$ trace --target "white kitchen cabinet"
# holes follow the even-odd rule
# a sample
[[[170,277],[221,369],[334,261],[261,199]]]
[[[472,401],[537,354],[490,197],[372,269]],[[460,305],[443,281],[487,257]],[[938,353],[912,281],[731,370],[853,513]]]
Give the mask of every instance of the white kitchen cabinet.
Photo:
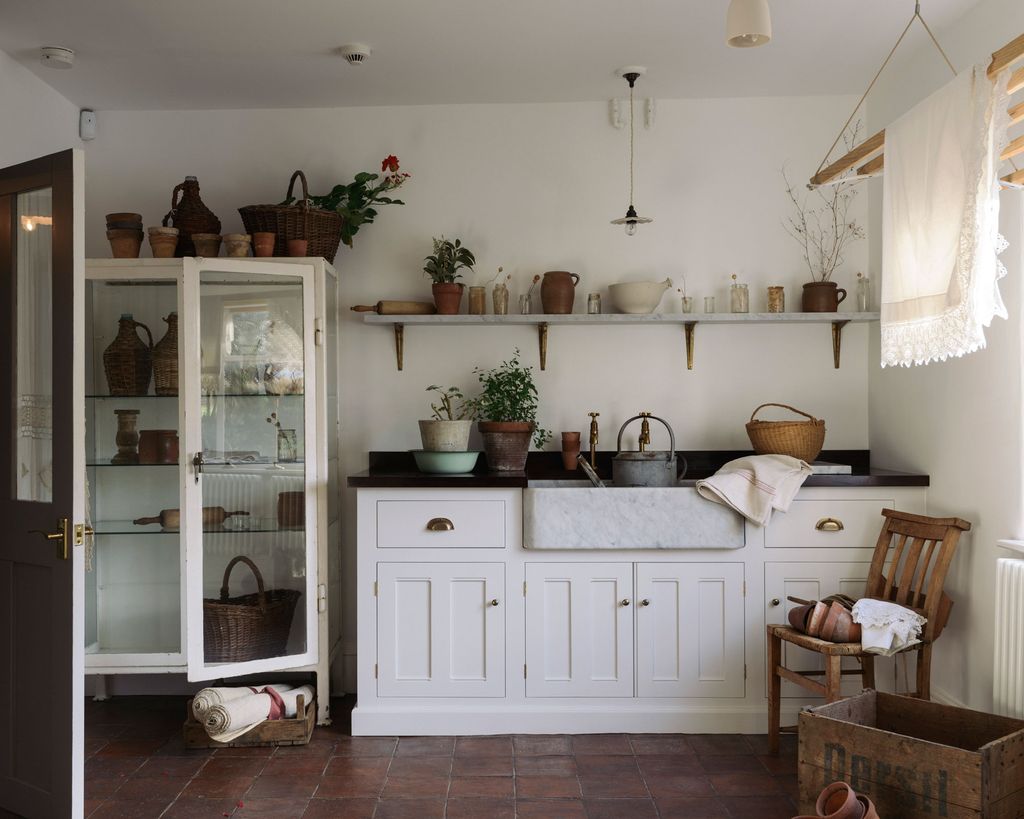
[[[744,614],[744,564],[717,563],[636,563],[636,665],[638,697],[743,697],[745,689]]]
[[[526,568],[526,696],[587,697],[629,697],[633,695],[633,567],[631,563],[527,563]]]
[[[378,616],[377,653],[377,691],[381,697],[421,696],[426,697],[502,697],[505,692],[505,592],[504,563],[379,563],[377,586]]]
[[[329,662],[341,632],[328,610],[328,596],[339,591],[340,517],[338,498],[337,275],[323,259],[185,259],[89,260],[86,269],[86,457],[90,521],[93,528],[86,577],[86,671],[92,674],[183,673],[191,682],[283,670],[307,670],[317,674],[321,723],[328,718]],[[217,656],[204,600],[220,598],[225,569],[236,555],[253,561],[267,590],[284,590],[295,599],[294,613],[280,638],[244,656],[232,648]],[[154,377],[122,394],[107,377],[103,359],[126,313],[146,327],[130,330],[146,344],[161,342],[175,316],[178,326],[176,383],[154,362]],[[168,446],[155,451],[128,438],[117,441],[118,420],[127,414],[137,432],[161,432]],[[258,593],[255,574],[241,562],[230,575],[229,597]]]

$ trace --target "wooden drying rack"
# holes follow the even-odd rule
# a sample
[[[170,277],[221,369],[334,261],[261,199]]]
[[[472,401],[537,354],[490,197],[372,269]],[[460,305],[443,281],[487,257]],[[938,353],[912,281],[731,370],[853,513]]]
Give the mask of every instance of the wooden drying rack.
[[[844,178],[850,181],[877,176],[883,170],[885,130],[882,130],[860,143],[843,156],[814,175],[810,180],[811,188],[831,183],[856,165],[856,174]],[[1024,59],[1024,33],[992,54],[987,73],[990,78]],[[1000,160],[1005,161],[1024,153],[1024,134],[1008,143],[1001,153]],[[1010,76],[1007,92],[1012,95],[1024,88],[1024,67],[1020,67]],[[1000,179],[1007,186],[1024,186],[1024,169],[1016,170]],[[1024,101],[1011,107],[1008,111],[1012,125],[1024,120]]]

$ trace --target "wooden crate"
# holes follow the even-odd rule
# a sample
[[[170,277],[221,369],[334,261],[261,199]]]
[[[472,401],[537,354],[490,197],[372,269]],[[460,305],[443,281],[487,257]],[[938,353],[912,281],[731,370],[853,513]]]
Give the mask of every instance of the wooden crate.
[[[183,739],[187,748],[261,747],[285,745],[304,745],[309,743],[315,725],[317,709],[315,695],[307,706],[304,702],[304,697],[300,694],[297,700],[297,718],[267,721],[228,743],[217,742],[210,738],[203,726],[196,720],[192,711],[192,700],[187,701],[187,717],[183,727]]]
[[[813,813],[816,796],[829,783],[843,780],[875,803],[880,819],[921,819],[981,817],[988,819],[1021,819],[1024,815],[1024,721],[866,689],[861,695],[806,710],[799,715],[799,777],[801,813]]]

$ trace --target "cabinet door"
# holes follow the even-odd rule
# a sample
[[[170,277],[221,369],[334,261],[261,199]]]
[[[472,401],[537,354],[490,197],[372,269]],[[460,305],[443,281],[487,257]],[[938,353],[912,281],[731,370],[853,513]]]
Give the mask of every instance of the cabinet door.
[[[201,680],[292,668],[317,663],[319,654],[317,603],[317,476],[324,440],[317,432],[314,339],[314,272],[311,265],[220,259],[184,259],[184,370],[180,375],[185,416],[182,481],[186,501],[180,518],[186,541],[186,598],[189,680]]]
[[[856,599],[863,596],[866,580],[870,567],[870,562],[770,562],[765,564],[765,610],[766,624],[787,624],[788,611],[798,605],[788,600],[788,595],[808,600],[816,600],[835,593],[844,593]],[[824,666],[820,655],[783,642],[783,665],[792,670],[822,670]],[[792,683],[782,680],[782,697],[812,698],[810,692]],[[844,678],[842,689],[845,695],[859,693],[861,679],[858,675]],[[853,658],[843,658],[843,668],[856,669],[857,661]]]
[[[526,620],[527,696],[550,697],[569,696],[633,696],[633,646],[632,563],[527,563]]]
[[[642,563],[636,565],[637,671],[637,695],[641,697],[743,697],[745,692],[744,669],[744,634],[743,563]]]
[[[505,636],[504,563],[379,563],[378,568],[378,626],[377,643],[379,696],[463,697],[502,697],[505,693]]]

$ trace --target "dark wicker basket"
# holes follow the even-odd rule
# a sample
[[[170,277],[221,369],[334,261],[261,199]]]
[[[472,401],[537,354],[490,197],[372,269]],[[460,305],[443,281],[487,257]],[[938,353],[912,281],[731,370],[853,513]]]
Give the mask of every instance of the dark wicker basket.
[[[113,342],[105,350],[102,357],[110,396],[143,396],[147,394],[152,373],[153,341],[151,332],[145,324],[133,320],[130,315],[124,314],[119,322],[119,331]],[[135,330],[139,327],[146,331],[149,344],[143,343]]]
[[[287,241],[291,239],[307,239],[307,255],[333,261],[341,241],[342,218],[338,213],[311,207],[306,178],[300,169],[291,176],[286,197],[291,198],[296,177],[302,181],[302,199],[294,205],[249,205],[238,209],[246,230],[250,234],[258,232],[275,232],[274,256],[287,256]]]
[[[302,592],[287,589],[265,590],[263,577],[254,562],[245,556],[236,556],[228,564],[225,570],[219,600],[204,598],[204,662],[238,662],[280,656],[285,653],[292,620],[297,602]],[[256,578],[258,589],[256,593],[231,598],[228,594],[228,585],[231,571],[239,561],[248,565]]]
[[[178,325],[176,312],[171,312],[164,320],[168,325],[167,334],[153,347],[153,375],[156,395],[164,396],[178,396]]]

